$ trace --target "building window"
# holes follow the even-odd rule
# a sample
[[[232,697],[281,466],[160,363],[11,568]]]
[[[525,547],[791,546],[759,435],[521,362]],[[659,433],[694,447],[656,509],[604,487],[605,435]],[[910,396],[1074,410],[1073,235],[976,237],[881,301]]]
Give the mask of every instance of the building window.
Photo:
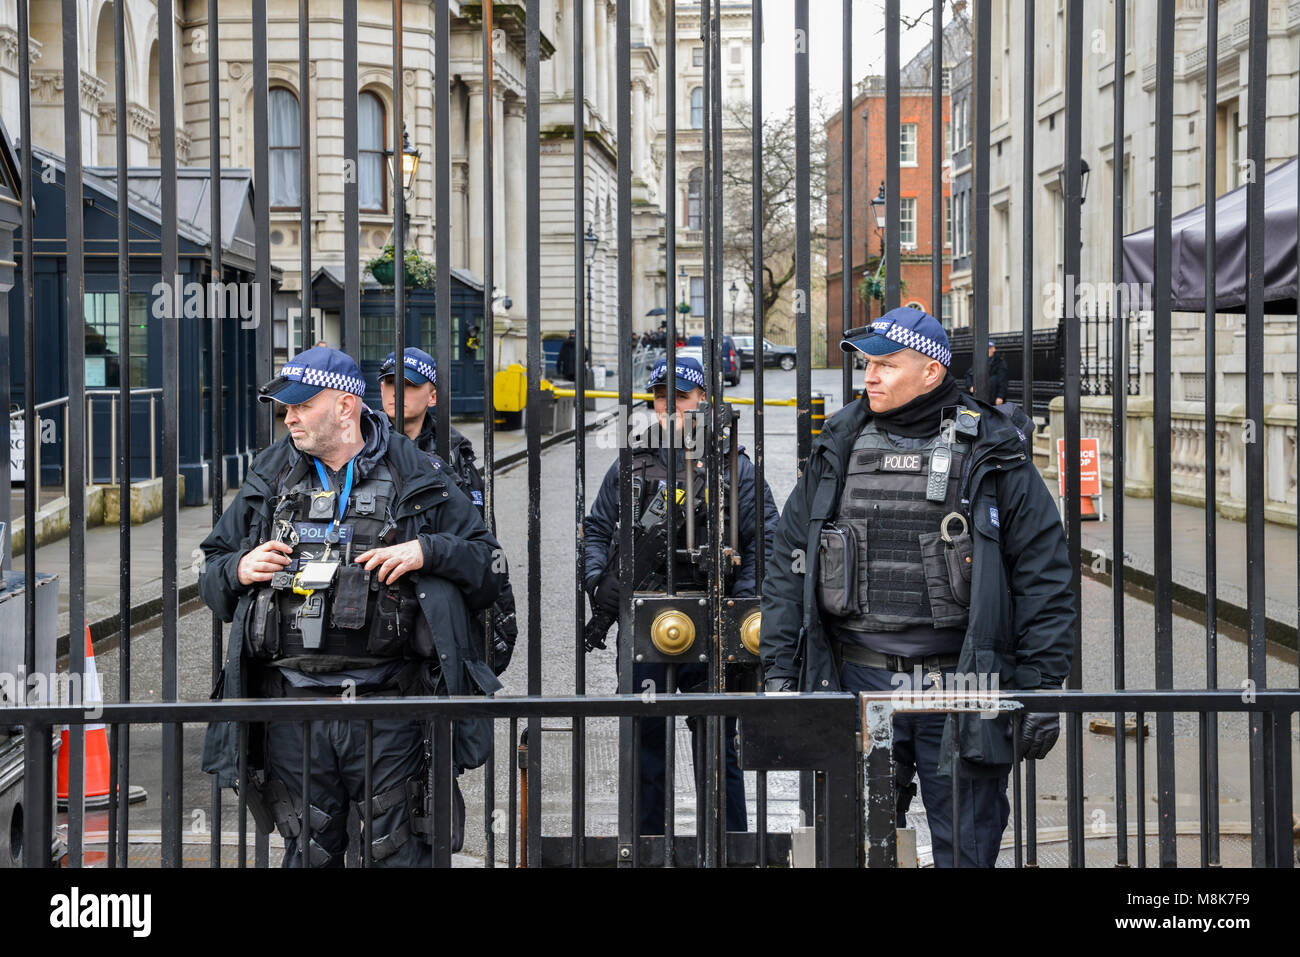
[[[905,123],[900,125],[900,135],[899,139],[900,147],[900,165],[908,165],[913,166],[917,165],[917,123]]]
[[[276,209],[298,209],[301,203],[299,175],[300,154],[299,145],[299,102],[293,91],[280,87],[269,90],[269,150],[270,188],[269,205]]]
[[[385,110],[382,102],[376,94],[364,91],[358,98],[358,205],[361,210],[385,211],[387,194],[385,178]]]
[[[900,214],[899,231],[900,245],[904,248],[916,248],[916,198],[900,198]]]
[[[690,93],[690,126],[694,129],[701,129],[703,126],[703,92],[702,87],[694,87]]]
[[[730,49],[731,63],[737,65],[742,64],[742,48],[740,44],[733,44]]]
[[[968,227],[969,192],[964,190],[956,197],[954,220],[954,258],[965,258],[969,255]]]
[[[703,277],[690,277],[690,294],[691,314],[694,316],[703,316],[705,312],[705,286]]]
[[[952,328],[952,310],[951,295],[948,293],[943,293],[941,297],[941,315],[940,317],[942,325],[946,328]]]
[[[120,386],[121,362],[120,322],[118,293],[85,293],[84,299],[85,351],[85,383],[88,388],[111,388]],[[130,387],[148,387],[148,352],[147,297],[142,293],[129,294],[129,320],[133,330],[130,339],[131,350],[128,362]]]
[[[953,242],[953,224],[952,220],[953,212],[953,202],[951,197],[944,197],[944,246],[951,249]]]
[[[691,230],[702,230],[702,192],[703,174],[701,168],[696,168],[689,173],[688,188],[687,213],[687,228]]]
[[[944,151],[943,158],[946,162],[951,159],[953,149],[952,126],[951,121],[945,121],[944,126]]]
[[[694,47],[692,50],[692,65],[696,67],[700,67],[704,65],[704,48],[702,47]]]

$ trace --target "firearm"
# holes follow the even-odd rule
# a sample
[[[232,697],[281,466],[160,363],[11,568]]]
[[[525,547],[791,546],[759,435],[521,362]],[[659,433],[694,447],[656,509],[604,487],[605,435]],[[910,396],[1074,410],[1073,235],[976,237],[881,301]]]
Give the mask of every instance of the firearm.
[[[652,586],[662,574],[667,560],[667,485],[646,508],[645,514],[635,526],[633,590]],[[607,581],[618,583],[618,558],[616,545],[600,582],[592,593],[593,613],[584,630],[584,644],[587,651],[606,648],[605,639],[610,627],[617,621],[618,611],[597,605],[595,595],[601,590],[600,585]],[[681,513],[687,509],[679,508],[688,497],[683,489],[677,489],[676,494],[679,531],[686,518]]]

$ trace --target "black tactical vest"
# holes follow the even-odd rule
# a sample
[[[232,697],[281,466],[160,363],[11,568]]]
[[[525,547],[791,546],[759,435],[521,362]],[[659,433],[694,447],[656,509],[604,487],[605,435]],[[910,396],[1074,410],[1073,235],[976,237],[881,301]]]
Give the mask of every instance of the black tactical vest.
[[[272,536],[293,545],[290,564],[273,578],[270,588],[263,588],[254,602],[247,631],[250,653],[263,660],[294,658],[346,659],[350,665],[401,657],[408,646],[418,609],[412,576],[405,575],[389,586],[378,583],[374,573],[353,562],[354,557],[377,545],[393,544],[396,527],[392,517],[397,489],[387,464],[380,460],[369,475],[352,486],[345,513],[335,526],[334,542],[328,541],[330,522],[337,514],[339,489],[324,491],[315,485],[311,472],[291,488],[282,488],[273,503]],[[339,562],[328,587],[308,588],[309,564],[323,561]]]
[[[965,628],[968,621],[971,539],[960,501],[960,483],[970,446],[960,439],[949,444],[946,430],[920,449],[899,449],[869,421],[853,445],[837,517],[823,528],[818,581],[823,610],[839,628],[859,632],[891,632],[914,628]],[[946,449],[950,457],[947,470],[932,469],[931,462]],[[931,500],[930,488],[941,500]]]
[[[638,525],[656,496],[662,495],[669,486],[668,465],[661,459],[659,448],[636,450],[633,457],[633,522]],[[707,482],[702,460],[694,459],[687,461],[684,450],[679,449],[677,457],[678,473],[674,487],[679,490],[685,490],[687,466],[695,472],[696,548],[705,547],[709,540],[709,518],[716,510],[708,508],[705,498]],[[707,588],[708,584],[707,572],[703,567],[687,562],[679,562],[675,572],[675,580],[679,586]],[[679,493],[678,520],[683,530],[685,523],[685,496]],[[682,529],[677,536],[677,547],[685,548],[685,533]],[[726,494],[726,485],[724,481],[724,499]],[[726,515],[725,507],[720,513]]]

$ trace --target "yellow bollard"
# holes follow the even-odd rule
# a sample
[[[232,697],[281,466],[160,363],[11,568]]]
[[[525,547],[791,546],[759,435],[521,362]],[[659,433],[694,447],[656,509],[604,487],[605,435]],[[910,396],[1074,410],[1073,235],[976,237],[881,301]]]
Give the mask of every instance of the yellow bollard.
[[[822,424],[826,418],[825,413],[825,395],[819,392],[815,392],[811,394],[811,435],[816,436],[820,434],[822,430]]]

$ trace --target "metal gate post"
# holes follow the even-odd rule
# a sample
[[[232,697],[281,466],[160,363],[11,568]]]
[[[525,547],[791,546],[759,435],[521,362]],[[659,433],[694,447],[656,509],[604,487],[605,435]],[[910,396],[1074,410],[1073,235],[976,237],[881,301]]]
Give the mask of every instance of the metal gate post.
[[[891,701],[860,699],[862,703],[862,728],[863,732],[866,835],[866,866],[873,868],[894,868],[898,867],[897,852],[896,810],[897,800],[893,756],[893,727],[894,707]]]

